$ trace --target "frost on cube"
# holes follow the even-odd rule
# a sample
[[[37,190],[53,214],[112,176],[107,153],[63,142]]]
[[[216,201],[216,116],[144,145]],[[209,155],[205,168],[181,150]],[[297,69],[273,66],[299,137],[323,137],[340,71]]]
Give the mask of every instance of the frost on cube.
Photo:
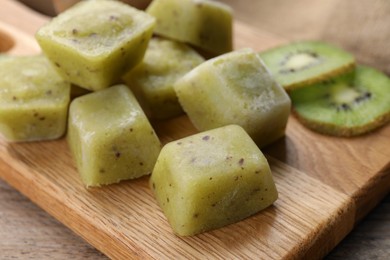
[[[34,141],[55,139],[60,137],[65,134],[70,94],[70,84],[61,78],[59,74],[54,70],[49,62],[44,56],[39,55],[37,56],[15,57],[9,56],[0,60],[0,131],[5,138],[9,141]]]
[[[157,18],[155,33],[159,35],[179,41],[189,43],[213,54],[220,54],[228,52],[232,50],[233,42],[232,37],[233,17],[231,8],[225,4],[216,1],[200,0],[154,0],[147,9],[147,13]]]
[[[121,76],[141,61],[154,28],[155,20],[152,16],[129,6],[118,1],[98,0],[89,0],[80,2],[55,18],[38,31],[36,37],[42,49],[64,78],[77,85],[90,90],[97,90],[105,88],[118,82]]]
[[[160,119],[165,119],[176,116],[183,113],[175,92],[173,88],[174,83],[192,69],[200,64],[204,62],[204,58],[201,56],[190,47],[185,44],[166,39],[158,38],[153,38],[150,42],[143,61],[128,73],[124,76],[124,80],[128,86],[130,86],[140,103],[147,115],[153,118]]]
[[[124,180],[137,178],[151,173],[161,148],[159,140],[132,93],[126,85],[117,85],[107,89],[88,94],[77,98],[70,104],[68,134],[67,139],[78,169],[83,181],[86,186],[97,186],[114,183]]]
[[[163,147],[151,177],[150,182],[156,198],[175,233],[185,236],[193,235],[233,223],[248,217],[269,206],[276,200],[278,195],[267,160],[253,141],[242,128],[236,125],[227,126],[207,131],[169,143]]]
[[[287,122],[290,111],[291,101],[284,89],[271,77],[258,55],[248,48],[219,56],[204,63],[194,69],[176,82],[174,87],[182,107],[198,130],[202,131],[230,124],[236,124],[242,126],[260,147],[267,145],[284,135]]]

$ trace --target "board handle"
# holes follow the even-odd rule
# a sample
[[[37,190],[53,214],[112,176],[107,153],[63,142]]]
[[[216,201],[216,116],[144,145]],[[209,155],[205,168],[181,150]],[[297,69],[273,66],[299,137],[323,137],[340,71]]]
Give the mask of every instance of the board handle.
[[[50,18],[38,13],[19,2],[14,0],[1,0],[0,17],[0,53],[4,53],[12,55],[28,55],[40,53],[42,51],[34,37],[35,32],[44,24],[48,22]]]
[[[25,33],[10,25],[0,22],[0,53],[4,53],[12,55],[26,55],[37,54],[41,52],[41,50],[38,44],[33,37]]]

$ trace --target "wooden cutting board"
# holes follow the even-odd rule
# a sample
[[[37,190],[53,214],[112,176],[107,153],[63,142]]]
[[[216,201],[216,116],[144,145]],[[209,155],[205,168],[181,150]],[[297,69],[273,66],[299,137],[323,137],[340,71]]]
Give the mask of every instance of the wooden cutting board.
[[[173,234],[162,212],[156,203],[148,186],[148,177],[100,188],[85,189],[81,182],[65,140],[45,142],[10,144],[0,138],[0,177],[6,181],[109,257],[121,259],[134,258],[224,258],[260,259],[303,258],[313,259],[323,257],[353,228],[355,224],[375,206],[390,190],[390,124],[366,136],[348,139],[323,136],[307,130],[291,116],[285,137],[263,150],[268,157],[279,193],[279,198],[273,206],[241,222],[193,237],[179,237]],[[44,23],[47,19],[24,9],[10,0],[3,0],[0,12],[0,50],[15,54],[39,53],[39,48],[32,37],[35,30]],[[235,22],[235,48],[248,47],[261,50],[286,42],[270,33],[252,28],[240,22]],[[163,143],[197,132],[186,117],[184,116],[154,125]]]

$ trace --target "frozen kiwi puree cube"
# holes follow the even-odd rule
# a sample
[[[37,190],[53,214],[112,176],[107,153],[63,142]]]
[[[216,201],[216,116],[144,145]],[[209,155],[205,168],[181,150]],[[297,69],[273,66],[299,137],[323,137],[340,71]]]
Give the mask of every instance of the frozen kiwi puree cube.
[[[216,57],[201,64],[176,82],[174,87],[180,102],[183,108],[196,128],[200,131],[207,130],[230,124],[237,124],[243,127],[260,147],[267,145],[284,135],[287,122],[290,111],[291,101],[284,89],[270,75],[258,55],[250,49],[243,49]]]
[[[7,141],[34,141],[55,139],[60,137],[65,134],[66,127],[68,107],[70,100],[70,83],[64,81],[44,56],[38,55],[36,56],[17,57],[7,56],[3,59],[0,59],[0,131]]]
[[[77,85],[90,90],[97,90],[105,88],[118,82],[123,74],[140,62],[143,57],[154,28],[155,18],[143,12],[118,1],[102,0],[82,1],[54,18],[37,32],[36,37],[42,49],[64,78]]]
[[[202,0],[154,0],[149,6],[146,11],[150,14],[157,18],[155,32],[156,34],[180,41],[186,42],[201,48],[211,53],[220,54],[232,51],[233,42],[232,39],[233,18],[232,9],[227,5],[216,1]]]
[[[143,61],[123,77],[126,84],[131,87],[141,104],[146,114],[153,118],[160,119],[165,119],[179,115],[183,112],[173,88],[174,83],[185,74],[198,65],[204,62],[204,58],[187,45],[183,43],[176,42],[168,39],[157,38],[153,38],[150,42]]]
[[[112,87],[76,98],[71,104],[69,113],[68,132],[67,140],[83,182],[87,186],[99,186],[118,182],[122,180],[137,178],[151,173],[161,148],[159,140],[150,124],[135,98],[127,86],[123,85],[117,85]]]
[[[1,53],[0,54],[0,60],[5,59],[9,56]]]
[[[173,230],[176,234],[184,236],[194,235],[206,231],[224,226],[244,219],[270,206],[279,196],[267,160],[253,141],[242,128],[235,124],[199,133],[167,144],[163,147],[150,179],[150,183],[156,198]]]

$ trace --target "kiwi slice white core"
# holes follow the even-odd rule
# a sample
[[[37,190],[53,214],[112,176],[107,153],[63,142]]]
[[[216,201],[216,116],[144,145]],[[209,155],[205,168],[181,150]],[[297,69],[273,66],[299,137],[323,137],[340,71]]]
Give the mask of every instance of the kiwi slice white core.
[[[341,88],[334,88],[333,93],[334,101],[339,104],[349,104],[354,102],[362,97],[360,92],[355,88],[351,87],[343,87],[345,88],[339,87]]]
[[[290,73],[298,71],[320,64],[322,60],[316,53],[308,52],[296,52],[298,53],[293,53],[287,57],[287,59],[281,63],[281,67],[280,73]]]

